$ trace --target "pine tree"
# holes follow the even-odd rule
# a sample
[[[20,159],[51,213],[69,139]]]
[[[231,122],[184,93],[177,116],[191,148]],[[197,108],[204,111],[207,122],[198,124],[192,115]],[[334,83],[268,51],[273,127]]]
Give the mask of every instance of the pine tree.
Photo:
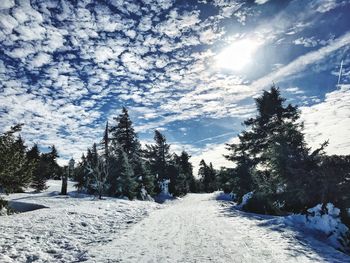
[[[182,152],[179,159],[180,161],[179,165],[180,169],[180,172],[183,173],[186,179],[185,191],[184,193],[193,192],[195,191],[194,186],[195,179],[193,175],[193,167],[189,160],[191,157],[186,151],[182,151]]]
[[[193,192],[197,191],[196,187],[197,187],[195,179],[193,175],[193,171],[192,164],[189,162],[190,156],[186,151],[182,151],[181,155],[173,154],[170,167],[168,168],[169,172],[170,182],[169,186],[169,190],[173,195],[178,196],[184,195],[189,192]]]
[[[43,176],[47,179],[51,179],[60,180],[63,171],[56,161],[59,156],[56,148],[53,144],[50,148],[51,150],[47,153],[42,154],[41,157],[41,161],[42,161],[40,169],[41,176]]]
[[[127,154],[122,150],[124,149],[120,149],[118,155],[119,173],[117,184],[117,195],[121,196],[125,196],[129,198],[130,200],[134,199],[137,195],[137,184],[136,179],[134,176],[133,170],[128,160]]]
[[[17,192],[21,192],[25,188],[29,186],[31,182],[33,169],[34,169],[34,161],[29,161],[26,155],[26,148],[24,142],[20,136],[15,137],[15,133],[21,131],[22,125],[16,125],[7,132],[0,135],[0,190],[7,193]]]
[[[214,191],[217,190],[216,173],[215,168],[214,170],[213,166],[211,162],[208,166],[203,159],[202,161],[201,159],[199,166],[199,169],[198,174],[201,179],[202,189],[205,192],[209,193]]]
[[[122,112],[118,117],[113,119],[117,122],[117,126],[111,127],[110,131],[112,132],[112,136],[109,140],[115,141],[121,146],[123,150],[127,155],[130,161],[134,155],[140,150],[140,144],[138,140],[137,136],[135,132],[127,110],[124,106]]]
[[[217,173],[213,166],[211,162],[210,161],[209,168],[209,172],[208,170],[209,176],[209,186],[210,192],[212,192],[218,190],[217,185]]]
[[[79,192],[83,191],[87,189],[87,182],[86,169],[87,163],[86,158],[84,154],[82,154],[81,160],[76,167],[74,171],[74,181],[76,181],[76,184],[74,185],[77,189]]]
[[[146,166],[143,160],[139,158],[135,163],[134,168],[134,176],[136,179],[138,183],[137,191],[138,193],[138,197],[142,199],[141,196],[141,192],[144,188],[151,197],[154,193],[154,177]]]
[[[235,176],[233,175],[234,171],[234,169],[233,168],[229,168],[221,167],[217,174],[217,185],[218,189],[224,191],[224,193],[233,193],[237,194],[237,192],[234,188],[236,184],[235,180]]]
[[[154,141],[155,139],[155,144],[153,145],[146,145],[146,150],[145,155],[150,164],[153,173],[157,175],[158,181],[159,182],[165,179],[169,179],[169,177],[167,173],[168,164],[170,160],[170,155],[169,150],[170,146],[171,145],[167,144],[165,136],[161,134],[158,130],[155,130]]]
[[[107,120],[104,133],[103,137],[102,142],[101,142],[105,157],[105,158],[109,158],[110,154],[109,153],[109,147],[110,143],[109,132],[109,125]]]
[[[204,183],[204,178],[207,177],[208,169],[208,167],[205,161],[202,159],[199,164],[198,177],[200,178],[201,182],[201,191],[203,191],[207,192],[208,190],[208,184],[206,183]]]
[[[256,118],[251,118],[244,122],[248,130],[239,135],[239,143],[228,145],[228,149],[232,152],[226,158],[235,162],[237,166],[235,170],[237,176],[238,182],[242,185],[241,189],[248,190],[253,189],[260,193],[270,203],[279,203],[279,206],[289,203],[288,209],[295,211],[301,210],[306,202],[306,180],[317,166],[317,160],[320,153],[319,149],[310,154],[304,139],[304,136],[302,132],[303,124],[298,121],[300,114],[297,107],[290,105],[284,106],[285,99],[280,96],[279,89],[273,86],[269,91],[264,91],[261,97],[256,99],[256,104],[258,112]]]
[[[34,188],[36,192],[40,192],[46,189],[47,188],[46,183],[47,180],[44,173],[42,173],[43,165],[43,161],[40,155],[40,152],[37,144],[33,144],[35,145],[27,152],[27,156],[28,160],[33,161],[34,165],[33,175],[31,185]]]
[[[85,167],[86,179],[85,178],[86,185],[86,189],[88,193],[92,194],[96,193],[97,189],[96,188],[96,181],[94,171],[98,170],[98,156],[97,145],[95,142],[90,150],[90,148],[88,148],[86,158],[86,163]]]

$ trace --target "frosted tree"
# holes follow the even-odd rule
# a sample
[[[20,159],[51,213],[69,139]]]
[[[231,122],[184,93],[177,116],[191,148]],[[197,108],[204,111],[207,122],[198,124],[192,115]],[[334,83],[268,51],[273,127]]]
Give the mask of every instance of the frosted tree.
[[[92,184],[100,200],[101,198],[102,200],[102,196],[106,189],[107,182],[107,178],[109,177],[110,170],[110,166],[108,162],[108,159],[103,156],[97,156],[94,162],[90,160],[87,161],[86,167],[88,175],[92,175],[91,176],[93,180]]]

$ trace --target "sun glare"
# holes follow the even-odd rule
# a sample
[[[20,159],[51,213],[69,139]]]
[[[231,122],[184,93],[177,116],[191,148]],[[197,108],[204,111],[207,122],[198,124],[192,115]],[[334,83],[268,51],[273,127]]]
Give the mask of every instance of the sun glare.
[[[260,44],[260,42],[249,39],[242,39],[244,40],[239,40],[235,42],[225,49],[217,56],[216,61],[218,67],[232,70],[237,71],[241,70],[248,64],[252,61],[254,54],[258,48]]]

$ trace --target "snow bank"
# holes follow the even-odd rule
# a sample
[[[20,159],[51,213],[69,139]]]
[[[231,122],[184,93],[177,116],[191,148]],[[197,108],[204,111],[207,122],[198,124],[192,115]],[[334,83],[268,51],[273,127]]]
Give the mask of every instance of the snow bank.
[[[8,212],[6,208],[4,207],[3,206],[0,210],[0,216],[4,216],[8,214]]]
[[[7,201],[5,201],[5,200],[1,198],[1,195],[0,197],[0,216],[3,216],[8,214],[7,207]]]
[[[244,207],[253,196],[253,192],[250,192],[246,193],[244,196],[243,194],[242,201],[242,202],[236,207],[240,209]]]
[[[232,193],[225,193],[221,191],[216,191],[218,192],[214,192],[215,196],[216,196],[216,200],[228,201],[232,201],[235,200],[236,196],[235,194],[231,192]]]
[[[169,185],[170,181],[169,179],[165,179],[159,183],[159,188],[160,186],[161,192],[156,196],[155,196],[154,200],[159,203],[163,203],[169,200],[171,200],[175,199],[171,193],[169,191]]]
[[[175,198],[170,194],[161,193],[157,195],[154,198],[154,199],[157,203],[161,203],[168,202],[166,201],[177,199]]]
[[[324,206],[321,204],[319,204],[314,207],[307,210],[307,214],[303,215],[299,214],[287,216],[285,219],[286,225],[297,225],[302,226],[308,229],[320,231],[326,235],[327,239],[326,241],[332,246],[343,251],[349,251],[349,241],[346,236],[349,235],[349,231],[348,227],[341,222],[340,213],[340,209],[336,208],[332,203],[329,203]]]

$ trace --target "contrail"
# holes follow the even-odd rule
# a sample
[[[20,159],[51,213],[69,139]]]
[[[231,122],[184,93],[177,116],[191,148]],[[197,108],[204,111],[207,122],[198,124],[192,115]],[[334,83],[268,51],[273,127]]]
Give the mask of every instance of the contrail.
[[[337,86],[339,86],[341,77],[343,64],[343,60],[342,59],[340,66],[340,68],[339,73]]]
[[[193,142],[196,143],[207,141],[212,141],[210,140],[226,136],[228,135],[237,134],[237,132],[230,132],[222,134],[216,136],[210,137]]]

